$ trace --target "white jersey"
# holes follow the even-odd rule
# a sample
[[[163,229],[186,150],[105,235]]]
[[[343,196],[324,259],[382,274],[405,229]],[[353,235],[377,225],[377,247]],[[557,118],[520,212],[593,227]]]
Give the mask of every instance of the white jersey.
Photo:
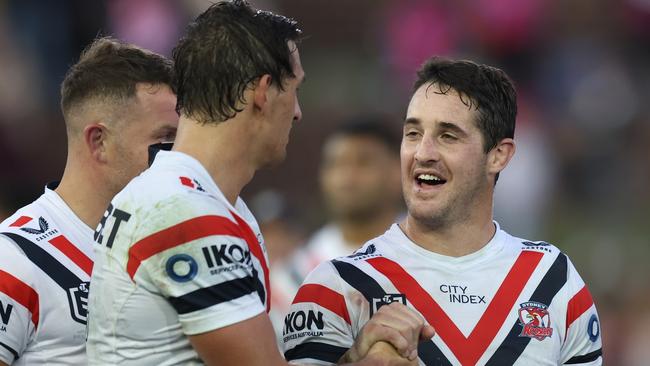
[[[0,225],[0,298],[0,361],[12,365],[85,365],[85,328],[87,311],[88,283],[93,265],[93,230],[82,222],[55,192],[46,187],[44,194],[35,201],[19,210]]]
[[[331,366],[349,348],[365,323],[380,306],[398,300],[421,314],[437,331],[432,340],[421,343],[418,352],[420,365],[554,365],[565,364],[602,365],[599,319],[589,291],[568,258],[555,247],[545,242],[532,242],[513,237],[498,228],[492,240],[477,252],[458,258],[443,256],[426,250],[412,242],[397,225],[393,225],[385,234],[369,242],[353,255],[324,263],[312,272],[301,287],[285,320],[283,339],[286,359]]]
[[[272,304],[272,310],[269,314],[277,337],[280,339],[284,325],[283,320],[288,311],[292,301],[302,283],[309,273],[320,264],[328,260],[351,254],[350,244],[345,241],[342,233],[336,225],[330,224],[318,230],[310,239],[305,246],[299,249],[286,261],[273,267],[271,273],[271,285],[273,289]]]
[[[258,225],[242,200],[238,199],[234,207],[228,202],[203,166],[195,159],[183,153],[160,151],[149,169],[129,183],[112,201],[98,229],[95,267],[89,301],[89,329],[87,349],[90,365],[203,365],[186,336],[207,332],[249,319],[265,311],[269,300],[269,279],[267,255]]]

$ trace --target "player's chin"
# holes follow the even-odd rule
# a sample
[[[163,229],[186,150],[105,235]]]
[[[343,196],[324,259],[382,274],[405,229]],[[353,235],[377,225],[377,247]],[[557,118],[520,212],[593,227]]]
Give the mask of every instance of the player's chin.
[[[428,226],[436,224],[440,222],[441,215],[441,209],[430,202],[425,201],[416,199],[414,200],[407,200],[407,204],[409,216],[417,221],[422,223]]]
[[[286,158],[287,153],[286,152],[286,148],[282,148],[282,149],[272,154],[270,154],[265,158],[267,158],[262,165],[263,167],[272,168],[277,166],[281,164]]]

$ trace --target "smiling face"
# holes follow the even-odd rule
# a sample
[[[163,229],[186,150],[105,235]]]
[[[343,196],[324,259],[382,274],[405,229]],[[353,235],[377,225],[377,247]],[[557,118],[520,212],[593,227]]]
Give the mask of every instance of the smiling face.
[[[439,86],[428,83],[421,86],[414,94],[408,107],[400,153],[403,191],[408,210],[408,220],[414,220],[430,228],[437,228],[463,221],[477,212],[492,211],[493,172],[488,167],[489,154],[485,153],[482,135],[475,122],[478,112],[464,104],[453,89],[445,94],[438,94]]]

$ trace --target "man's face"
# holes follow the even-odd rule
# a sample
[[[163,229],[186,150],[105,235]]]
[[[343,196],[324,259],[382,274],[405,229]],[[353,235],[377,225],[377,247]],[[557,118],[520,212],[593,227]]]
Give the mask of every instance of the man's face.
[[[453,89],[446,94],[437,94],[438,85],[425,84],[415,92],[408,107],[401,148],[401,165],[403,192],[408,209],[409,217],[429,227],[434,228],[458,222],[468,217],[478,210],[491,209],[490,193],[491,185],[487,170],[487,155],[484,151],[482,135],[475,122],[478,112],[463,104],[458,95]]]
[[[148,147],[153,144],[164,142],[174,142],[179,118],[175,110],[176,102],[176,96],[167,85],[158,84],[154,85],[141,83],[136,85],[136,96],[123,113],[122,121],[116,121],[116,138],[112,147],[114,151],[111,169],[114,173],[112,185],[116,192],[120,190],[132,179],[148,167]]]
[[[398,202],[400,190],[399,171],[399,161],[396,155],[382,142],[375,137],[367,135],[336,135],[327,141],[324,147],[322,164],[320,174],[320,180],[325,202],[333,216],[337,218],[362,220],[373,217],[387,208],[394,210]]]
[[[288,78],[284,80],[284,90],[280,90],[279,87],[272,87],[270,94],[270,119],[273,126],[270,132],[272,136],[268,139],[269,145],[269,151],[266,157],[268,160],[267,164],[275,164],[284,160],[290,132],[293,122],[302,119],[302,114],[298,99],[298,89],[304,80],[305,74],[301,64],[298,49],[294,42],[289,41],[289,49],[294,51],[291,53],[294,78]]]

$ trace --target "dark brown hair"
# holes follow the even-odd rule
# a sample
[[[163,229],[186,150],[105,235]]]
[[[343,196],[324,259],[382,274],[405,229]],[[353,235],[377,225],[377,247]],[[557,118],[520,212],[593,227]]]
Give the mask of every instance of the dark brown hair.
[[[267,11],[258,11],[242,0],[218,2],[201,14],[189,25],[184,36],[175,48],[173,52],[177,90],[177,109],[180,113],[191,117],[203,123],[224,121],[233,117],[242,110],[240,105],[243,101],[243,94],[253,81],[266,74],[271,75],[271,83],[283,91],[283,83],[287,78],[294,77],[291,56],[292,51],[288,45],[288,41],[298,41],[301,34],[296,21]]]
[[[478,110],[478,116],[477,125],[483,135],[485,152],[489,152],[501,139],[514,137],[516,115],[517,111],[516,92],[513,83],[501,69],[464,60],[460,61],[434,57],[424,63],[417,74],[418,77],[414,85],[414,91],[429,83],[436,88],[436,93],[445,94],[453,89],[458,93],[463,103],[469,107]]]
[[[136,83],[167,84],[173,89],[173,65],[171,61],[162,56],[134,45],[122,42],[110,37],[102,37],[94,40],[82,53],[78,62],[69,69],[61,86],[61,108],[64,116],[67,116],[71,109],[92,98],[110,98],[114,100],[125,100],[136,96]]]

